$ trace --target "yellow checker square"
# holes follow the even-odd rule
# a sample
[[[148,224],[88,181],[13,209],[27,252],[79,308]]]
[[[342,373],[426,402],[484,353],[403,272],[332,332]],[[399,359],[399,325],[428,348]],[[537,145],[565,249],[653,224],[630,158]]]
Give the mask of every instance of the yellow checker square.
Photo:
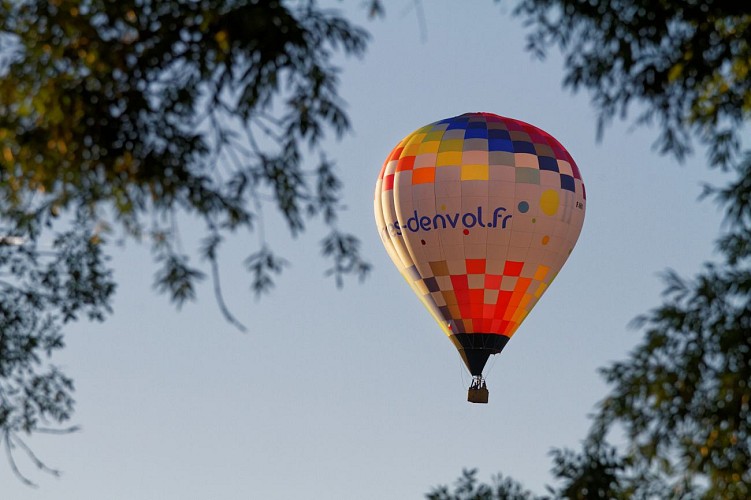
[[[412,156],[417,156],[420,146],[419,142],[410,141],[410,142],[406,144],[402,152],[401,157]]]
[[[528,294],[524,294],[523,298],[522,299],[519,304],[519,310],[523,310],[525,311],[529,310],[528,303],[529,305],[531,298],[532,300],[532,295]]]
[[[397,149],[404,146],[404,145],[408,143],[410,136],[407,136],[400,141],[395,148],[396,149]]]
[[[408,145],[422,142],[427,134],[423,132],[422,133],[418,131],[418,132],[412,134],[406,139],[408,139],[404,145]]]
[[[447,166],[456,166],[461,165],[462,155],[462,151],[447,151],[445,152],[439,152],[436,163],[436,167]]]
[[[511,321],[517,324],[517,325],[522,323],[526,317],[528,313],[529,312],[523,309],[517,309],[513,316],[512,317]]]
[[[459,152],[463,151],[463,143],[464,143],[463,139],[450,139],[441,141],[439,148],[439,152],[445,152],[450,151],[454,152],[458,151]]]
[[[433,130],[427,133],[424,139],[425,142],[433,142],[431,141],[440,142],[445,132],[444,130],[438,129],[433,129]]]
[[[477,164],[475,165],[462,165],[461,170],[461,181],[470,180],[488,180],[489,176],[488,165]]]
[[[544,292],[547,287],[548,286],[544,283],[540,283],[538,289],[535,291],[534,296],[538,298],[542,297],[541,296]]]
[[[533,279],[539,281],[543,281],[549,270],[549,267],[543,265],[539,265],[533,277]]]
[[[420,143],[417,155],[418,154],[431,153],[437,153],[439,149],[441,142],[436,140],[434,141],[427,141]]]

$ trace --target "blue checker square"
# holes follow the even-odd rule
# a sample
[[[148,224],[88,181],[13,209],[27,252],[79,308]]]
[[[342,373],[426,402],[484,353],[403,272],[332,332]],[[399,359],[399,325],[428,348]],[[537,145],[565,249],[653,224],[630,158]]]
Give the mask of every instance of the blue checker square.
[[[423,280],[427,288],[430,292],[436,292],[440,291],[440,288],[435,277],[430,277],[428,278],[424,278]]]
[[[466,129],[465,134],[465,139],[478,138],[484,139],[488,137],[488,133],[487,129],[483,128],[477,128],[471,127],[471,123],[469,128]]]
[[[510,140],[510,135],[508,131],[507,130],[497,129],[492,129],[488,130],[488,138],[497,139],[503,139]]]
[[[450,122],[447,129],[449,130],[454,129],[466,129],[468,124],[468,118],[462,118],[460,117],[455,119]]]
[[[448,307],[446,306],[439,306],[438,308],[444,319],[449,320],[452,318],[451,314]]]
[[[551,157],[543,156],[538,156],[539,166],[540,170],[546,170],[550,171],[559,172],[558,164],[556,159]]]
[[[561,174],[561,189],[562,189],[570,191],[575,192],[575,185],[574,178],[571,176],[565,174]]]
[[[514,153],[514,147],[512,141],[507,139],[498,139],[488,138],[488,151],[496,151],[509,152]]]
[[[523,153],[536,154],[535,148],[533,143],[525,141],[513,141],[513,151],[517,153]]]

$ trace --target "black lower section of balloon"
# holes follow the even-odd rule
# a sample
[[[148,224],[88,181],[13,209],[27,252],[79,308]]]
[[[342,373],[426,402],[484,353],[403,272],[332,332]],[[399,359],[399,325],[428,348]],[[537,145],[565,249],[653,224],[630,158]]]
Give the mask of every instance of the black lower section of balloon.
[[[509,340],[509,337],[497,334],[475,333],[459,333],[454,335],[457,346],[470,372],[474,376],[480,376],[490,355],[497,354],[501,352]]]

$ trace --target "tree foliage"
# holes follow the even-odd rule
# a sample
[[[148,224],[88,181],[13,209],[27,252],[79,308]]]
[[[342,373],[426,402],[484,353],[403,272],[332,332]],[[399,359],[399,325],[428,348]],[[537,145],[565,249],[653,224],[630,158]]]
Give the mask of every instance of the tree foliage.
[[[593,103],[599,114],[600,129],[615,117],[625,117],[630,109],[637,108],[637,123],[657,123],[660,132],[655,144],[660,152],[673,154],[682,160],[691,150],[692,138],[697,138],[710,149],[710,165],[729,165],[739,146],[737,124],[748,119],[751,107],[751,14],[745,4],[730,0],[690,1],[609,0],[594,2],[583,0],[523,0],[515,12],[531,27],[527,47],[542,58],[552,46],[560,47],[565,57],[565,85],[574,90],[585,89],[591,92]]]
[[[509,478],[505,478],[500,474],[493,477],[491,485],[480,483],[476,477],[477,469],[468,470],[464,469],[452,492],[448,486],[438,486],[425,496],[429,500],[543,500],[545,497],[538,497],[523,489],[520,484]]]
[[[48,429],[63,429],[73,410],[72,381],[48,362],[51,354],[63,346],[63,326],[83,316],[100,321],[108,314],[115,287],[107,256],[113,241],[131,239],[149,243],[157,266],[154,286],[179,306],[194,298],[197,284],[209,274],[213,280],[219,305],[228,320],[243,328],[222,302],[218,266],[221,245],[232,232],[255,232],[259,242],[246,261],[252,291],[266,292],[287,262],[273,251],[263,232],[263,207],[280,212],[294,236],[304,230],[311,217],[320,217],[330,231],[323,239],[321,252],[333,262],[328,272],[340,283],[345,275],[364,276],[369,266],[361,257],[357,239],[337,228],[341,182],[321,147],[325,133],[344,134],[350,126],[338,88],[337,54],[360,56],[365,50],[368,35],[335,12],[322,9],[314,1],[234,0],[163,1],[145,0],[0,0],[0,291],[0,436],[15,468],[12,449],[22,449],[41,467],[21,437]],[[197,252],[183,249],[179,228],[181,219],[204,229],[204,237]],[[201,257],[197,264],[189,258],[195,253]]]
[[[724,208],[727,223],[718,241],[720,261],[706,264],[695,276],[687,279],[670,270],[665,273],[664,303],[635,320],[633,326],[645,333],[628,357],[601,370],[611,390],[597,407],[592,426],[581,451],[553,450],[553,472],[559,487],[549,489],[555,498],[668,498],[745,499],[751,497],[751,223],[751,154],[743,140],[751,113],[751,10],[743,3],[728,1],[676,1],[610,0],[595,2],[575,0],[523,0],[516,11],[530,26],[529,48],[543,56],[552,46],[561,49],[565,57],[565,86],[590,91],[603,128],[614,116],[626,117],[635,107],[637,124],[654,123],[661,132],[655,144],[659,152],[683,159],[696,142],[706,149],[708,165],[728,171],[734,177],[726,187],[706,187],[706,193]]]

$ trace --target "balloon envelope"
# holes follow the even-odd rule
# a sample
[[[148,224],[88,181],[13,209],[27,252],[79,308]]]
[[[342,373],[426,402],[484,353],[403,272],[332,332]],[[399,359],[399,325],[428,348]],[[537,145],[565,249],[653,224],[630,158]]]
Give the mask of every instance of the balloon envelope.
[[[383,244],[395,265],[445,333],[458,349],[471,374],[479,377],[489,356],[500,352],[552,282],[567,259],[579,236],[584,221],[586,196],[581,174],[572,157],[556,139],[533,125],[488,113],[468,113],[432,123],[413,132],[400,141],[384,162],[376,183],[374,207],[376,221]]]

